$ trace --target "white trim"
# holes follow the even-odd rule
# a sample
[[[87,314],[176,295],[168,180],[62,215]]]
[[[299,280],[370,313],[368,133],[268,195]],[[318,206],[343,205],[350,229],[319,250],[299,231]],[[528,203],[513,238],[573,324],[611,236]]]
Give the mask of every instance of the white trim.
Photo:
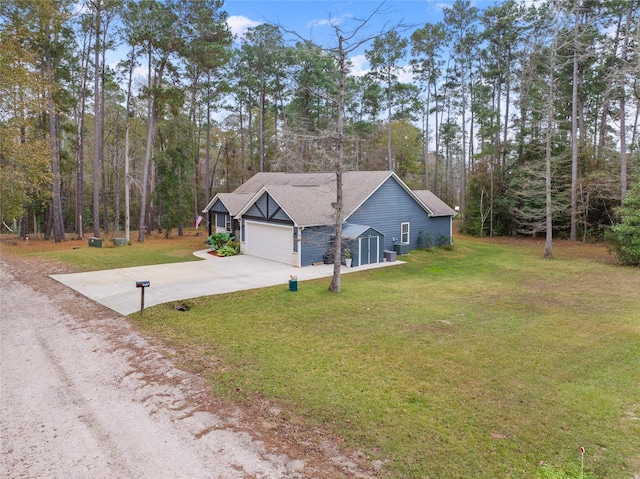
[[[204,213],[208,213],[209,211],[213,206],[218,198],[218,194],[216,194],[205,207],[202,211]]]
[[[276,198],[270,190],[269,192],[268,186],[263,186],[258,192],[254,194],[251,198],[241,210],[235,217],[235,219],[240,219],[261,197],[265,192],[276,203],[282,212],[293,222],[293,226],[298,226],[294,219],[285,209]]]
[[[454,244],[453,243],[453,231],[452,218],[450,218],[449,221],[449,225],[450,233],[449,237],[450,245]]]
[[[400,226],[400,231],[401,229],[400,236],[400,243],[403,244],[410,244],[410,222],[402,222]],[[404,235],[404,225],[408,226],[407,227],[406,236],[407,236],[407,240],[405,241],[403,237]]]
[[[257,221],[245,221],[245,232],[243,244],[243,251],[247,254],[295,266],[297,261],[296,255],[293,251],[293,226]],[[252,248],[251,238],[248,234],[249,225],[254,225],[259,228],[279,228],[286,231],[288,237],[285,256],[281,256],[268,254],[267,255],[255,254],[255,248]],[[276,248],[274,249],[282,253],[284,252]]]
[[[367,264],[376,264],[380,262],[380,246],[381,248],[380,236],[372,235],[373,236],[362,237],[358,238],[358,267],[363,265],[362,261],[363,253],[362,248],[363,240],[367,240],[368,246],[367,250],[369,255]],[[375,249],[375,262],[370,261],[371,257],[372,241],[375,237],[376,242]]]

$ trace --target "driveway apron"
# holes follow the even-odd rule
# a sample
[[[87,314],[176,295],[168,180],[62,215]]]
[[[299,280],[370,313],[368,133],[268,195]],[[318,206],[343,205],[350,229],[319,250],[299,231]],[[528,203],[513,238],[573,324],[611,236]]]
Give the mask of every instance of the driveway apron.
[[[300,268],[252,256],[243,255],[221,258],[209,254],[205,251],[193,253],[204,260],[199,261],[115,269],[102,271],[51,275],[53,279],[91,299],[123,315],[128,315],[141,309],[141,289],[136,287],[136,281],[150,281],[150,287],[145,288],[144,299],[145,307],[204,296],[281,285],[287,285],[291,275],[295,275],[301,281],[329,277],[333,274],[333,265],[319,265]],[[402,264],[401,260],[393,263],[387,262],[355,268],[341,268],[341,274],[360,271],[370,268]]]

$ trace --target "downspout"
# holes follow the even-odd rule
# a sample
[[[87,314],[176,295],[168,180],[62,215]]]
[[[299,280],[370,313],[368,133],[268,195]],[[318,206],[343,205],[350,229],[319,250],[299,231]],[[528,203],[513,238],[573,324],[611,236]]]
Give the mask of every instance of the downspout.
[[[454,244],[453,243],[453,232],[452,234],[453,228],[452,229],[453,224],[453,216],[450,216],[450,245]]]

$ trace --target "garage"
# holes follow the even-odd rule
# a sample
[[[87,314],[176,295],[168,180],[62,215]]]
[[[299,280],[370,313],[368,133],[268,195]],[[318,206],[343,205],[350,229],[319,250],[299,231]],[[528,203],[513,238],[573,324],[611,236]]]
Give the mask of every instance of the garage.
[[[293,227],[290,226],[267,223],[245,221],[245,245],[243,252],[250,255],[288,264],[292,264],[293,252]]]

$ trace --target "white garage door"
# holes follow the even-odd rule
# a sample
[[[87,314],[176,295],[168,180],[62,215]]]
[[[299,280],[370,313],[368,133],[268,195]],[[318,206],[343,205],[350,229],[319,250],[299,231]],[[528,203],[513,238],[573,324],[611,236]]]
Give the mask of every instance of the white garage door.
[[[253,222],[245,222],[246,231],[245,233],[246,251],[249,255],[256,256],[288,264],[292,263],[293,243],[293,228],[290,226],[284,226]]]

